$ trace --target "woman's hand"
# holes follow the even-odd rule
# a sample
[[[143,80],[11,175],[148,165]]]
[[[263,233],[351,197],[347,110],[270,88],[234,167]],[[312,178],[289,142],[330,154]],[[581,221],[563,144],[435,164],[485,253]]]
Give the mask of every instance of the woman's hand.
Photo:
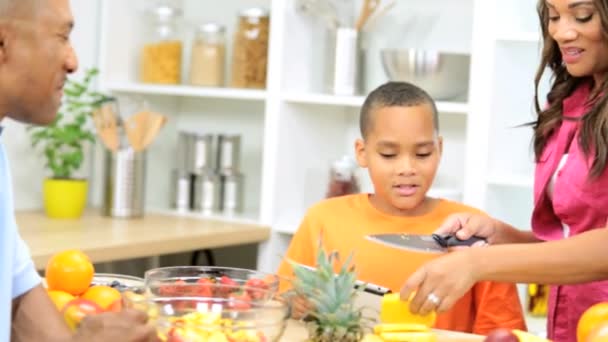
[[[444,222],[435,232],[436,234],[443,235],[453,235],[455,234],[458,239],[465,240],[473,236],[485,238],[488,244],[495,244],[502,243],[499,232],[497,221],[488,216],[470,213],[460,213],[450,215]],[[479,246],[487,244],[482,241],[478,241],[472,246]]]
[[[411,275],[402,288],[401,295],[401,300],[407,300],[412,292],[416,293],[410,304],[410,310],[414,313],[418,313],[424,315],[433,311],[440,313],[450,309],[477,281],[476,277],[475,260],[470,248],[450,253],[442,257],[433,260],[420,267],[415,273]]]

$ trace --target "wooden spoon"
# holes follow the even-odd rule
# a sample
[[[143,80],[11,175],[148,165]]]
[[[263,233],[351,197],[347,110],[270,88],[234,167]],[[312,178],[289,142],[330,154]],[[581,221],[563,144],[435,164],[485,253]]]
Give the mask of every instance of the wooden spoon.
[[[107,104],[102,106],[98,109],[94,111],[93,116],[93,120],[97,130],[97,132],[101,139],[103,143],[109,150],[113,151],[117,151],[119,147],[119,139],[117,131],[116,119],[116,115],[113,111],[110,105]]]

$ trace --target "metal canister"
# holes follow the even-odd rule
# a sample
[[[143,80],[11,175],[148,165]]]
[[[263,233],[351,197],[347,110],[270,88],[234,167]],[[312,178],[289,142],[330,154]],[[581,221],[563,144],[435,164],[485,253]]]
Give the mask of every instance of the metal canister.
[[[240,158],[240,153],[241,135],[218,135],[218,142],[217,169],[220,174],[227,174],[232,173],[239,172],[240,168],[239,162]]]
[[[194,191],[194,210],[199,211],[204,213],[208,213],[220,211],[221,207],[221,179],[212,169],[205,169],[201,174],[196,176]]]
[[[191,161],[190,170],[191,173],[198,175],[202,174],[207,169],[213,169],[213,135],[209,134],[192,134],[190,141],[190,145],[189,152]]]
[[[107,216],[126,218],[139,217],[143,216],[144,212],[145,192],[145,167],[146,163],[145,152],[137,152],[128,146],[115,152],[107,150],[105,155],[104,176],[104,187],[103,214]]]
[[[235,172],[230,173],[222,174],[222,210],[229,213],[232,212],[242,212],[244,207],[243,203],[244,197],[244,177],[241,173]]]
[[[178,169],[174,169],[172,173],[172,187],[171,204],[172,208],[182,211],[189,210],[190,206],[190,202],[191,180],[190,173],[184,170]]]

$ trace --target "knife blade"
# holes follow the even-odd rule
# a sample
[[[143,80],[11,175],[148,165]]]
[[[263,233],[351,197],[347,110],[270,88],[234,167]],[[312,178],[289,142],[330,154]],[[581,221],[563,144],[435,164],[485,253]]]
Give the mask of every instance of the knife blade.
[[[453,235],[444,236],[436,234],[428,235],[406,234],[401,233],[399,234],[374,234],[365,236],[368,240],[395,248],[420,252],[431,253],[443,253],[447,252],[449,248],[460,246],[470,246],[479,241],[487,242],[483,237],[474,236],[466,240],[461,240]]]

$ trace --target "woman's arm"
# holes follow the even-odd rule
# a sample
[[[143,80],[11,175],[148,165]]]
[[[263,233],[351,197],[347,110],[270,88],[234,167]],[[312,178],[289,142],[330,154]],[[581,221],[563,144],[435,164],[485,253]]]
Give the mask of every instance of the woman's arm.
[[[567,284],[601,280],[608,280],[608,229],[597,229],[563,240],[543,243],[520,245],[522,244],[497,246],[490,248],[471,249],[472,258],[476,264],[478,279],[513,282],[550,284]]]
[[[424,314],[435,309],[440,312],[447,310],[477,282],[482,280],[511,282],[551,284],[569,284],[608,279],[608,229],[604,228],[590,231],[564,240],[540,243],[500,245],[478,248],[469,248],[448,254],[423,265],[407,280],[401,292],[401,298],[408,298],[411,291],[418,290],[411,304],[412,311]],[[431,293],[440,299],[439,307],[427,298]]]

